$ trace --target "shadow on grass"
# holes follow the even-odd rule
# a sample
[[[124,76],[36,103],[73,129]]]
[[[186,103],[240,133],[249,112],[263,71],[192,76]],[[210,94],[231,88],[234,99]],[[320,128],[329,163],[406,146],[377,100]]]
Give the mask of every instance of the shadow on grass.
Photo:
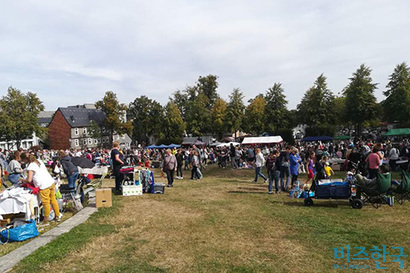
[[[318,207],[329,207],[338,208],[339,206],[342,207],[350,207],[350,205],[348,201],[344,202],[340,201],[336,202],[333,202],[329,200],[324,200],[314,200],[314,205],[310,207],[313,207],[311,208]],[[302,199],[296,199],[298,200],[288,202],[284,201],[286,202],[276,200],[272,200],[269,202],[276,204],[282,204],[288,206],[304,207],[304,200]]]
[[[267,194],[266,190],[265,192],[255,191],[254,191],[228,191],[229,194]]]

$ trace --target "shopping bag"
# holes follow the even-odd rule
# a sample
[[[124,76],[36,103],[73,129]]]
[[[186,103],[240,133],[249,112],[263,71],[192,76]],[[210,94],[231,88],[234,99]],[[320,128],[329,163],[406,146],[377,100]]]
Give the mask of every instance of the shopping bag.
[[[2,241],[7,242],[7,241],[11,242],[15,242],[24,241],[31,238],[36,237],[39,235],[36,225],[34,220],[30,220],[29,223],[13,228],[4,230],[0,233]]]

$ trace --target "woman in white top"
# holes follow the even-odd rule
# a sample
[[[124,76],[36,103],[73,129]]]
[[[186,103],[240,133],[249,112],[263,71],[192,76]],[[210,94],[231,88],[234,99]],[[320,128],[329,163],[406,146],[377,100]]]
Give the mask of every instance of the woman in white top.
[[[261,149],[259,148],[256,149],[255,164],[255,178],[253,182],[253,183],[257,183],[258,177],[259,176],[261,176],[264,180],[264,182],[267,182],[267,177],[264,176],[261,172],[262,166],[264,165],[265,161],[263,154],[261,153]]]
[[[395,171],[397,167],[396,162],[398,161],[399,157],[399,150],[395,147],[394,147],[390,150],[389,157],[389,164],[392,170]]]
[[[29,183],[33,182],[34,185],[40,189],[40,196],[44,209],[44,218],[42,226],[49,225],[50,206],[50,202],[55,213],[57,222],[61,221],[61,216],[55,194],[55,188],[54,179],[52,178],[44,164],[40,161],[39,161],[32,155],[28,153],[22,153],[20,157],[23,162],[27,164],[27,179],[21,179],[20,181]]]

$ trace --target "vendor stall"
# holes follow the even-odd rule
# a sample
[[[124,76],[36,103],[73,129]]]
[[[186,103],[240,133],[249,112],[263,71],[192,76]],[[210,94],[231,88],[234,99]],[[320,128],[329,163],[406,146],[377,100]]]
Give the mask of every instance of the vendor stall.
[[[300,141],[305,142],[320,142],[318,141],[322,142],[331,141],[334,139],[332,137],[326,136],[309,136],[304,138]]]
[[[282,142],[283,142],[283,140],[281,136],[267,136],[263,137],[245,137],[241,144],[243,145],[260,144],[278,144]]]
[[[221,148],[224,147],[230,147],[231,145],[231,144],[236,147],[236,146],[240,146],[240,143],[236,142],[230,142],[226,143],[221,143],[215,147]]]
[[[37,194],[33,194],[31,189],[20,187],[14,187],[14,186],[7,189],[0,194],[0,220],[3,219],[2,215],[11,214],[16,214],[25,213],[25,220],[27,221],[31,219],[38,219],[39,215],[39,208],[40,200]]]

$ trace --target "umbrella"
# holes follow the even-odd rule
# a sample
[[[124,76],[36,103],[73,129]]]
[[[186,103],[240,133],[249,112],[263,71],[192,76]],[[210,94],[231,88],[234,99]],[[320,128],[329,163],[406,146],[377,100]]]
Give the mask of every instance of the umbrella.
[[[87,159],[88,158],[76,157],[72,157],[71,160],[74,165],[83,168],[92,168],[96,165],[92,161]]]
[[[343,135],[338,136],[334,137],[334,140],[346,140],[351,139],[351,136]]]
[[[410,128],[400,128],[396,129],[392,129],[387,132],[382,135],[384,136],[401,136],[410,135]]]
[[[205,143],[199,140],[196,140],[193,144],[193,145],[200,146],[205,145]]]
[[[182,145],[174,144],[170,144],[169,147],[172,148],[180,148],[181,146]]]

